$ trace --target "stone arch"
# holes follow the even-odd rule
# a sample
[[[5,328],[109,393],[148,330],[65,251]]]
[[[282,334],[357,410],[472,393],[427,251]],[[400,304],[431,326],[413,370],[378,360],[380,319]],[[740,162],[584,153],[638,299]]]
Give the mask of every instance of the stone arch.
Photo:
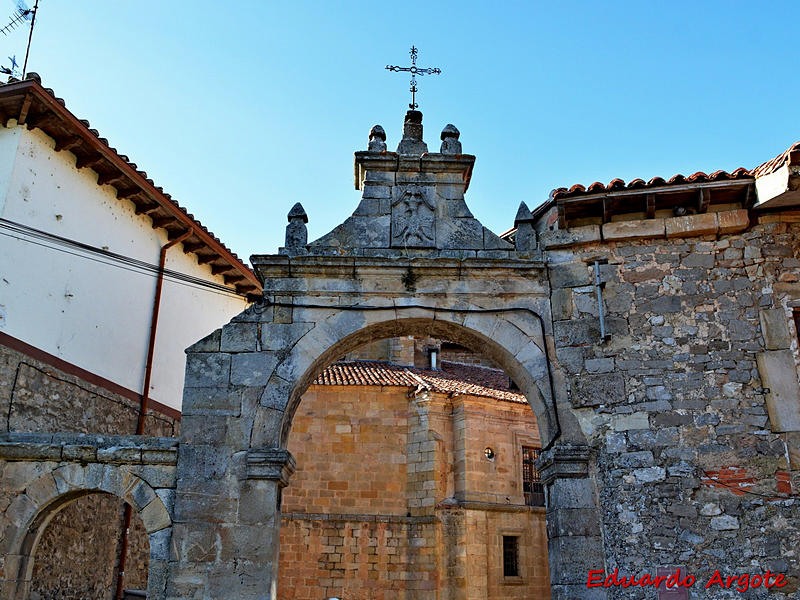
[[[297,337],[266,386],[260,403],[263,408],[283,410],[278,440],[269,431],[254,431],[254,446],[265,446],[278,441],[281,448],[285,448],[293,417],[302,395],[317,376],[332,362],[348,352],[366,343],[390,337],[409,335],[429,336],[453,340],[492,359],[516,382],[536,415],[544,444],[560,436],[582,444],[585,440],[583,434],[571,415],[559,415],[550,364],[548,359],[543,321],[532,309],[486,310],[473,306],[455,311],[448,309],[394,306],[386,308],[368,307],[330,311],[323,317],[309,312],[314,309],[294,309],[305,322],[293,323]],[[283,328],[287,325],[264,324],[264,327]]]
[[[42,534],[54,516],[72,502],[86,495],[101,493],[112,495],[128,503],[142,520],[148,535],[150,547],[150,567],[148,573],[148,597],[158,600],[164,597],[163,579],[166,567],[165,554],[171,532],[172,519],[163,501],[149,484],[122,465],[98,464],[67,464],[41,475],[26,485],[24,492],[13,501],[7,512],[15,516],[7,525],[2,542],[6,554],[4,596],[12,600],[28,600],[35,552]]]

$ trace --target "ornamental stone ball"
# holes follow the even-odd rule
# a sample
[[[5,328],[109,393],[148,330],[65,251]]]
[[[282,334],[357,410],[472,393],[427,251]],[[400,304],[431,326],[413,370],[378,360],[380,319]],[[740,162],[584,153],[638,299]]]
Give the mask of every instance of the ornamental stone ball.
[[[370,129],[369,137],[368,150],[374,152],[383,152],[387,150],[386,139],[386,135],[384,129],[379,125],[375,125]]]
[[[440,151],[443,154],[462,154],[462,146],[459,141],[460,133],[458,129],[452,124],[447,124],[441,132],[441,137],[442,143]]]

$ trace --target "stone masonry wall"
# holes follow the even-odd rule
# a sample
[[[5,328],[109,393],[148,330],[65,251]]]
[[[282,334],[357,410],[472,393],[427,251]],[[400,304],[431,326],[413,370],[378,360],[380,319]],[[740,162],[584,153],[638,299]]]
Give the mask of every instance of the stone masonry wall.
[[[740,598],[736,590],[703,587],[717,568],[723,576],[770,571],[787,575],[789,584],[769,596],[792,599],[797,594],[800,569],[797,542],[800,538],[800,468],[798,434],[768,415],[769,389],[776,394],[779,382],[764,383],[757,359],[767,350],[790,348],[797,357],[797,341],[790,312],[800,299],[800,224],[775,214],[743,233],[681,238],[620,240],[548,251],[557,360],[566,374],[571,403],[597,456],[597,481],[603,515],[606,561],[597,556],[597,569],[620,570],[620,574],[655,574],[656,567],[679,566],[698,579],[690,598]],[[600,259],[606,321],[611,340],[601,343],[597,304],[590,265]],[[612,590],[616,598],[649,598],[648,591],[634,587]],[[797,388],[797,374],[792,361],[782,383]],[[777,328],[785,340],[777,345],[768,329]],[[637,223],[629,223],[629,232],[635,237]]]
[[[62,432],[117,434],[130,434],[135,432],[138,415],[138,403],[0,343],[0,413],[5,431],[30,432]],[[48,525],[41,538],[34,561],[32,597],[44,600],[79,597],[88,600],[106,600],[116,583],[115,578],[124,503],[111,496],[98,494],[78,499],[58,513]],[[134,514],[132,518],[124,584],[125,589],[145,589],[149,556],[149,541],[140,519]],[[152,410],[146,421],[145,431],[147,435],[168,436],[177,435],[179,421],[173,417]]]

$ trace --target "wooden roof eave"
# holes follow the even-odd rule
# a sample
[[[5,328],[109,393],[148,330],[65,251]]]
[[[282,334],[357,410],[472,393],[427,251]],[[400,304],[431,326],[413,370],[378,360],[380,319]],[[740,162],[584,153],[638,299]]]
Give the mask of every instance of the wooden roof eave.
[[[149,213],[161,208],[170,216],[169,220],[159,223],[158,227],[164,227],[170,223],[178,223],[185,231],[191,229],[194,237],[201,243],[194,251],[204,246],[208,248],[230,265],[242,276],[242,283],[237,283],[235,287],[238,293],[247,294],[255,291],[260,292],[262,286],[252,271],[248,268],[226,248],[176,205],[148,179],[117,154],[115,150],[107,145],[53,96],[34,80],[28,79],[23,81],[11,83],[0,86],[0,97],[19,96],[22,100],[21,115],[27,116],[34,100],[41,103],[42,109],[38,113],[48,111],[52,113],[74,133],[69,139],[64,141],[59,149],[86,148],[89,153],[95,153],[97,157],[82,159],[79,168],[89,168],[104,161],[121,173],[109,178],[109,182],[127,180],[130,185],[119,184],[117,196],[121,193],[127,198],[142,195],[158,207],[145,211]],[[35,128],[54,121],[46,114],[38,117],[31,125]],[[132,192],[131,187],[138,188],[139,192]],[[16,118],[13,113],[8,118]]]
[[[749,186],[753,185],[754,178],[744,178],[740,179],[713,182],[702,182],[651,187],[642,186],[638,188],[600,192],[565,198],[556,198],[557,203],[563,205],[580,203],[586,201],[592,201],[601,200],[605,198],[626,197],[680,193],[688,191],[703,189],[724,189]]]

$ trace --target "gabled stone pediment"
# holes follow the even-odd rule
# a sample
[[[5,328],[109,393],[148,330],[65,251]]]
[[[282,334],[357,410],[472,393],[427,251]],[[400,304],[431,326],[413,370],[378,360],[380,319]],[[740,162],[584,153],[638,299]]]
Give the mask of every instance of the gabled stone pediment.
[[[515,250],[513,246],[482,225],[473,215],[467,206],[464,197],[470,182],[475,156],[461,153],[458,129],[448,124],[441,134],[442,144],[440,153],[429,153],[422,137],[422,113],[410,110],[405,117],[404,134],[396,152],[386,151],[385,134],[380,126],[373,127],[370,133],[369,150],[355,152],[355,187],[362,191],[362,199],[352,215],[329,233],[305,246],[288,246],[281,251],[286,254],[362,254],[365,249],[387,255],[443,251],[450,255],[453,251]]]

